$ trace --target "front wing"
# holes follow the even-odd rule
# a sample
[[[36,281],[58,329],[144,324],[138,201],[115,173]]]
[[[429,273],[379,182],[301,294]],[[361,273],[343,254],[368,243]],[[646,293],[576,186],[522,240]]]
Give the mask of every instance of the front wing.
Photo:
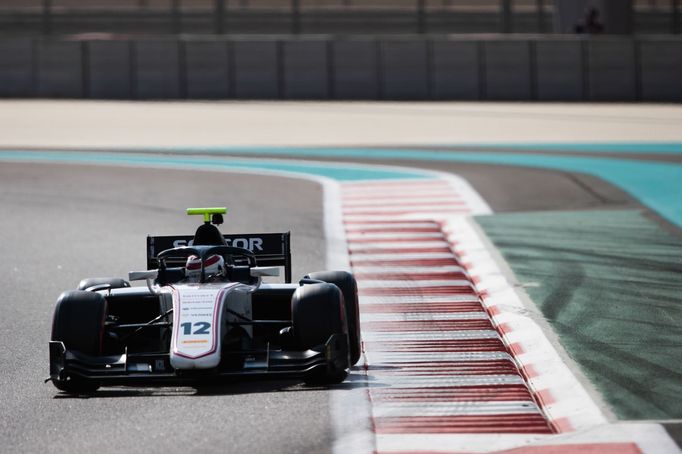
[[[156,386],[186,384],[234,379],[241,377],[270,377],[305,378],[326,370],[330,374],[347,369],[349,365],[349,349],[347,336],[343,334],[335,334],[330,337],[326,343],[313,349],[303,351],[283,350],[268,350],[254,354],[245,351],[244,366],[236,370],[227,370],[219,368],[208,370],[173,370],[168,353],[139,353],[108,356],[89,356],[75,351],[67,350],[62,342],[52,340],[49,344],[50,366],[50,376],[47,380],[62,381],[70,377],[77,377],[97,381],[101,385]]]

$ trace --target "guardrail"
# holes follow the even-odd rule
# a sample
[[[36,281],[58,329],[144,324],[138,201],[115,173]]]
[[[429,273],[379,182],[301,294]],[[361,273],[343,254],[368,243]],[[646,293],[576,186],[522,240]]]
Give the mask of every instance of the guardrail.
[[[466,36],[413,36],[395,37],[262,37],[246,36],[225,38],[187,37],[169,37],[138,39],[81,40],[70,38],[22,38],[0,39],[0,97],[46,97],[134,99],[365,99],[478,100],[645,101],[682,102],[682,37],[595,38],[499,35],[485,38]]]

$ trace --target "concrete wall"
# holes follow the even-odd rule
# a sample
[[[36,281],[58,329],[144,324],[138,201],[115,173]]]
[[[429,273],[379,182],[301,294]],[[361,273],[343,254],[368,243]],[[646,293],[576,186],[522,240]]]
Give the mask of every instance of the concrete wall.
[[[274,40],[266,41],[236,41],[232,43],[235,82],[234,96],[238,98],[271,99],[276,99],[280,97],[283,88],[281,82],[280,47],[279,42]]]
[[[485,85],[485,98],[493,100],[506,100],[529,99],[533,98],[532,90],[530,46],[529,41],[505,41],[490,41],[484,43],[485,75],[484,81]]]
[[[587,57],[589,88],[589,98],[598,101],[612,101],[637,98],[637,71],[635,59],[635,50],[634,41],[630,40],[607,39],[596,41],[587,42]]]
[[[575,40],[547,40],[533,43],[535,47],[534,51],[536,70],[536,97],[540,100],[560,100],[573,101],[585,99],[585,92],[583,54],[583,42]]]
[[[682,101],[682,89],[681,85],[682,77],[682,52],[679,41],[668,41],[659,40],[655,41],[643,41],[637,44],[641,71],[641,99],[649,101]]]
[[[385,99],[426,99],[430,98],[429,89],[429,72],[427,50],[427,40],[406,40],[402,39],[383,41],[379,43],[380,49],[379,63],[381,67],[380,88],[380,96]]]
[[[192,41],[184,42],[186,89],[187,97],[194,99],[223,99],[231,96],[231,83],[229,49],[228,43],[224,41]]]
[[[186,81],[184,67],[185,61],[180,62],[180,49],[179,42],[175,40],[160,40],[158,41],[142,41],[136,42],[134,47],[135,65],[135,81],[136,97],[142,99],[171,99],[180,98],[182,94],[186,93]]]
[[[34,51],[37,55],[36,79],[35,94],[40,97],[61,97],[76,98],[83,97],[86,91],[84,86],[83,73],[83,44],[75,41],[64,41],[40,40],[35,44]]]
[[[610,101],[682,101],[682,39],[675,36],[636,38],[570,36],[525,38],[500,36],[476,39],[453,36],[426,37],[422,36],[337,38],[321,36],[317,37],[241,37],[78,41],[63,39],[20,39],[0,38],[0,97],[46,97],[146,99],[400,99]]]
[[[88,57],[87,70],[89,97],[101,99],[127,99],[132,97],[134,93],[134,80],[133,67],[131,59],[133,45],[129,42],[123,41],[94,41],[87,43],[87,53]]]
[[[332,94],[334,99],[377,99],[379,95],[379,81],[378,46],[375,40],[352,39],[354,40],[341,40],[333,42],[332,55],[333,80]]]
[[[283,42],[283,67],[284,89],[283,96],[287,99],[326,99],[330,97],[329,64],[330,56],[328,50],[329,42],[325,40],[298,40]]]
[[[0,96],[30,96],[34,91],[34,86],[35,82],[34,77],[36,73],[34,66],[33,43],[29,38],[0,41]]]
[[[481,87],[484,85],[481,80],[482,63],[480,59],[481,47],[480,43],[473,41],[434,40],[431,49],[432,55],[432,69],[431,73],[432,83],[432,99],[451,99],[474,100],[482,96]]]

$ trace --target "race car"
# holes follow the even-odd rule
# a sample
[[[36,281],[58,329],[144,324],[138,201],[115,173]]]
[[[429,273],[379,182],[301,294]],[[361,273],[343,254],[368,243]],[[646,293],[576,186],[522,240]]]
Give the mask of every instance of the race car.
[[[291,282],[290,233],[224,235],[218,230],[227,208],[188,208],[189,215],[203,215],[204,221],[192,236],[147,236],[147,270],[129,273],[128,280],[120,278],[91,278],[82,280],[77,289],[63,292],[56,302],[49,346],[50,380],[60,391],[73,394],[90,393],[106,385],[150,386],[186,384],[193,385],[244,376],[297,377],[310,384],[335,384],[345,380],[349,370],[360,358],[361,350],[357,284],[352,274],[344,271],[325,271],[308,274],[295,284]],[[262,282],[265,276],[278,276],[282,266],[285,272],[285,283]],[[146,281],[146,286],[131,286],[129,281]]]

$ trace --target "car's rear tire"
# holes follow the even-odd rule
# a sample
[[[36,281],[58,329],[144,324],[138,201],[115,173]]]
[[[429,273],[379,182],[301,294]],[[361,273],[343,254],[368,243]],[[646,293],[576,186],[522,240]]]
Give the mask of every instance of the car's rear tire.
[[[110,277],[97,277],[93,278],[89,278],[81,280],[77,288],[79,290],[86,290],[95,287],[105,285],[109,285],[111,289],[118,288],[125,288],[130,287],[130,283],[122,278]]]
[[[100,293],[76,290],[62,293],[58,299],[54,313],[51,340],[56,341],[61,341],[67,350],[79,352],[91,356],[101,355],[105,320],[107,309],[106,299]],[[60,390],[72,393],[83,393],[95,391],[100,385],[97,381],[86,379],[79,376],[71,376],[64,380],[54,380],[53,384]]]
[[[352,273],[344,271],[322,271],[311,273],[305,277],[307,278],[322,281],[336,285],[341,291],[344,297],[344,301],[349,339],[349,345],[351,366],[356,364],[359,360],[362,352],[360,324],[359,317],[359,307],[357,283]]]
[[[309,349],[325,344],[333,334],[347,334],[347,329],[343,296],[340,289],[335,285],[326,283],[304,285],[296,289],[292,297],[292,327],[294,343],[298,348]],[[349,364],[344,367],[332,370],[328,368],[319,370],[305,379],[307,384],[323,384],[340,383],[347,377]]]

